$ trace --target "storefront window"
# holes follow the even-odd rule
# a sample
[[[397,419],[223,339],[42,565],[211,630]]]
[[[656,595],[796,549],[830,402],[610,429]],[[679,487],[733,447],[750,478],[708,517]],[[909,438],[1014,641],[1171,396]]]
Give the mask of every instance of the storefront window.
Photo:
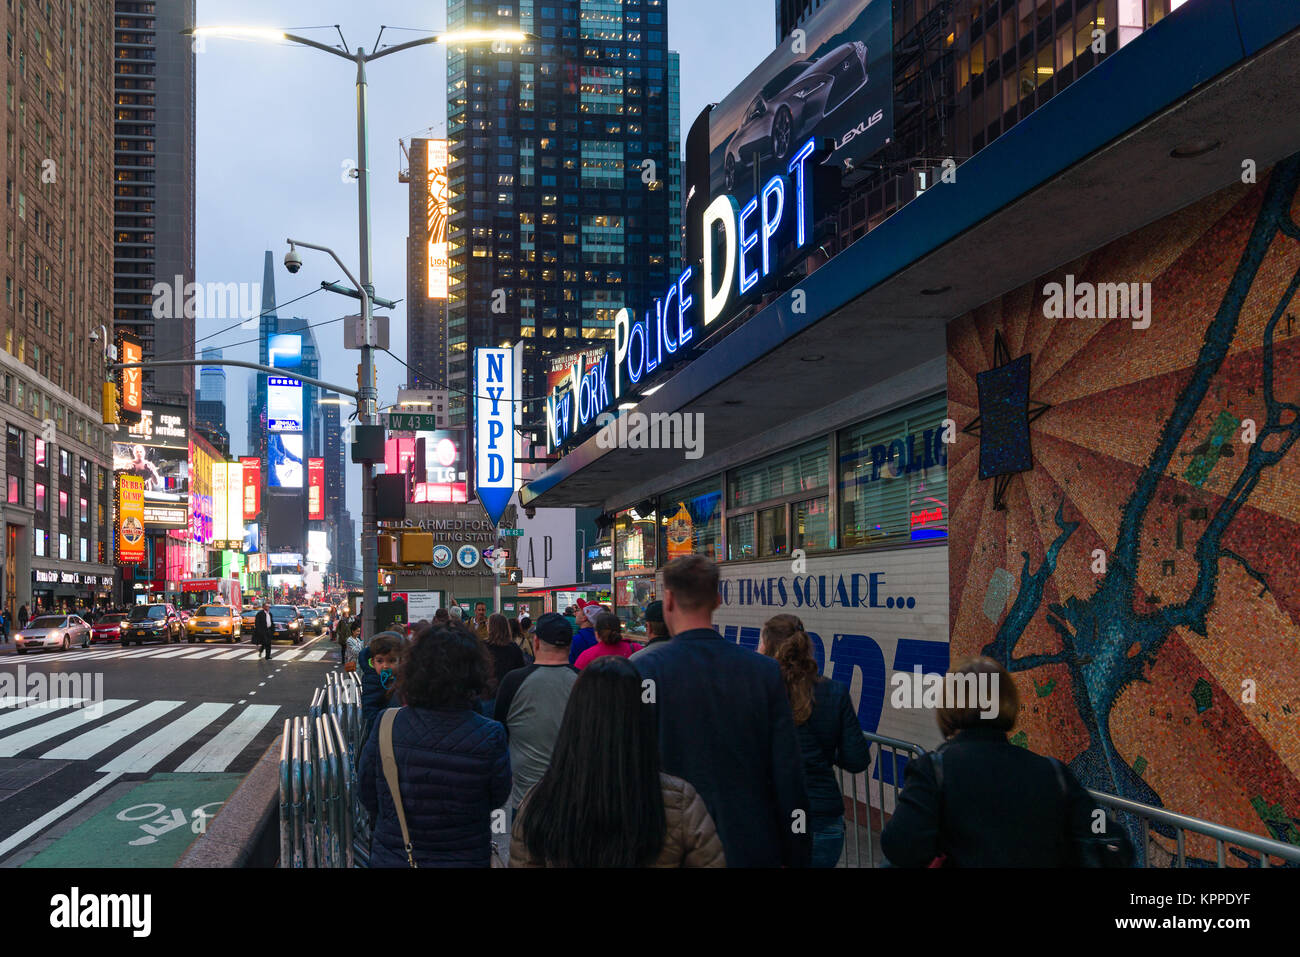
[[[662,497],[660,501],[660,538],[662,553],[666,562],[683,555],[698,554],[716,561],[723,560],[721,528],[722,496],[720,477],[682,488]]]
[[[646,606],[657,597],[656,578],[652,575],[645,576],[630,576],[615,580],[615,598],[616,613],[627,630],[637,632],[644,632],[644,611]]]
[[[734,471],[730,477],[730,509],[740,509],[773,499],[826,487],[828,483],[828,454],[825,440],[818,440],[799,448]]]
[[[791,531],[794,547],[805,551],[823,549],[830,547],[829,504],[828,497],[824,496],[792,505]]]
[[[840,529],[842,547],[853,547],[948,539],[947,447],[943,441],[946,400],[941,396],[840,432],[838,469],[841,486]]]
[[[829,459],[828,440],[823,438],[731,472],[728,481],[729,511],[736,514],[729,515],[727,526],[728,560],[780,557],[790,553],[792,536],[799,536],[800,521],[805,529],[810,527],[810,500],[822,503],[821,519],[823,528],[810,536],[805,530],[805,548],[827,548],[833,545],[825,529],[828,510]]]
[[[755,514],[752,513],[729,519],[727,539],[729,560],[740,560],[758,557],[755,546]]]
[[[626,571],[653,570],[656,566],[656,518],[653,510],[643,515],[635,509],[629,509],[617,514],[614,530],[615,544],[615,570],[619,572]]]
[[[779,506],[758,511],[758,535],[760,555],[764,557],[782,555],[787,552],[785,520],[785,506]]]

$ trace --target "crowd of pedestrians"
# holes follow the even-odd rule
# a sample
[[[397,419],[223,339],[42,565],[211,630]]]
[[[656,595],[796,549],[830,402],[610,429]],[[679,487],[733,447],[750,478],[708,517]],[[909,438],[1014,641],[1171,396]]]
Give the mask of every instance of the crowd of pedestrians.
[[[358,767],[361,802],[372,819],[371,867],[836,867],[845,843],[844,803],[835,769],[858,773],[870,767],[870,756],[847,686],[820,675],[811,639],[798,617],[782,614],[764,624],[757,652],[724,639],[711,622],[719,601],[719,568],[701,555],[670,561],[663,571],[663,597],[645,608],[646,643],[630,642],[612,611],[586,599],[568,613],[510,620],[478,603],[467,621],[456,604],[405,634],[394,630],[373,636],[355,660],[363,688],[364,743]],[[1019,707],[1011,677],[994,661],[978,659],[955,667],[959,673],[994,675],[1002,693],[998,718],[991,722],[972,709],[940,708],[937,718],[947,743],[907,765],[904,787],[881,840],[888,862],[896,866],[1065,865],[1083,863],[1091,803],[1067,768],[1006,741]]]

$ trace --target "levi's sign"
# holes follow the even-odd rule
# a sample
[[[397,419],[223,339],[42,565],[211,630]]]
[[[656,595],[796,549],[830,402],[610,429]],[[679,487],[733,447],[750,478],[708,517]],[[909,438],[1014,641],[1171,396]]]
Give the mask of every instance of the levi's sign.
[[[695,348],[691,343],[716,328],[770,277],[776,275],[813,239],[813,184],[824,154],[811,139],[791,157],[786,174],[773,176],[743,208],[731,195],[718,195],[702,214],[703,257],[699,270],[688,265],[640,320],[630,308],[621,308],[615,316],[613,347],[583,368],[582,358],[572,367],[566,388],[553,390],[546,403],[547,447],[554,452],[566,446],[597,423],[597,418],[643,388],[650,378]]]

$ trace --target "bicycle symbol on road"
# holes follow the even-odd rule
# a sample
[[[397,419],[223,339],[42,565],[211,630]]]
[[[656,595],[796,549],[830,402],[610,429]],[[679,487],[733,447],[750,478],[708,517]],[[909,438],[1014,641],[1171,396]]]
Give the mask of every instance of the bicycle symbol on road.
[[[117,820],[125,822],[152,821],[139,826],[147,835],[128,842],[132,846],[145,846],[153,843],[164,834],[190,824],[191,833],[203,834],[210,819],[216,814],[225,801],[209,802],[196,809],[188,817],[182,808],[167,808],[163,803],[146,803],[127,808],[116,815]]]

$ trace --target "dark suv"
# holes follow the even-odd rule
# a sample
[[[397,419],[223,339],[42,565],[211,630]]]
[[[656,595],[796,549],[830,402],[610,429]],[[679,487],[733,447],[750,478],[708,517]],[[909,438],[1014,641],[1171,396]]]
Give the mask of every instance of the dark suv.
[[[169,603],[138,605],[131,609],[126,620],[121,626],[121,645],[126,646],[132,643],[140,645],[147,641],[157,641],[165,643],[179,643],[184,633],[184,624],[175,606]]]

